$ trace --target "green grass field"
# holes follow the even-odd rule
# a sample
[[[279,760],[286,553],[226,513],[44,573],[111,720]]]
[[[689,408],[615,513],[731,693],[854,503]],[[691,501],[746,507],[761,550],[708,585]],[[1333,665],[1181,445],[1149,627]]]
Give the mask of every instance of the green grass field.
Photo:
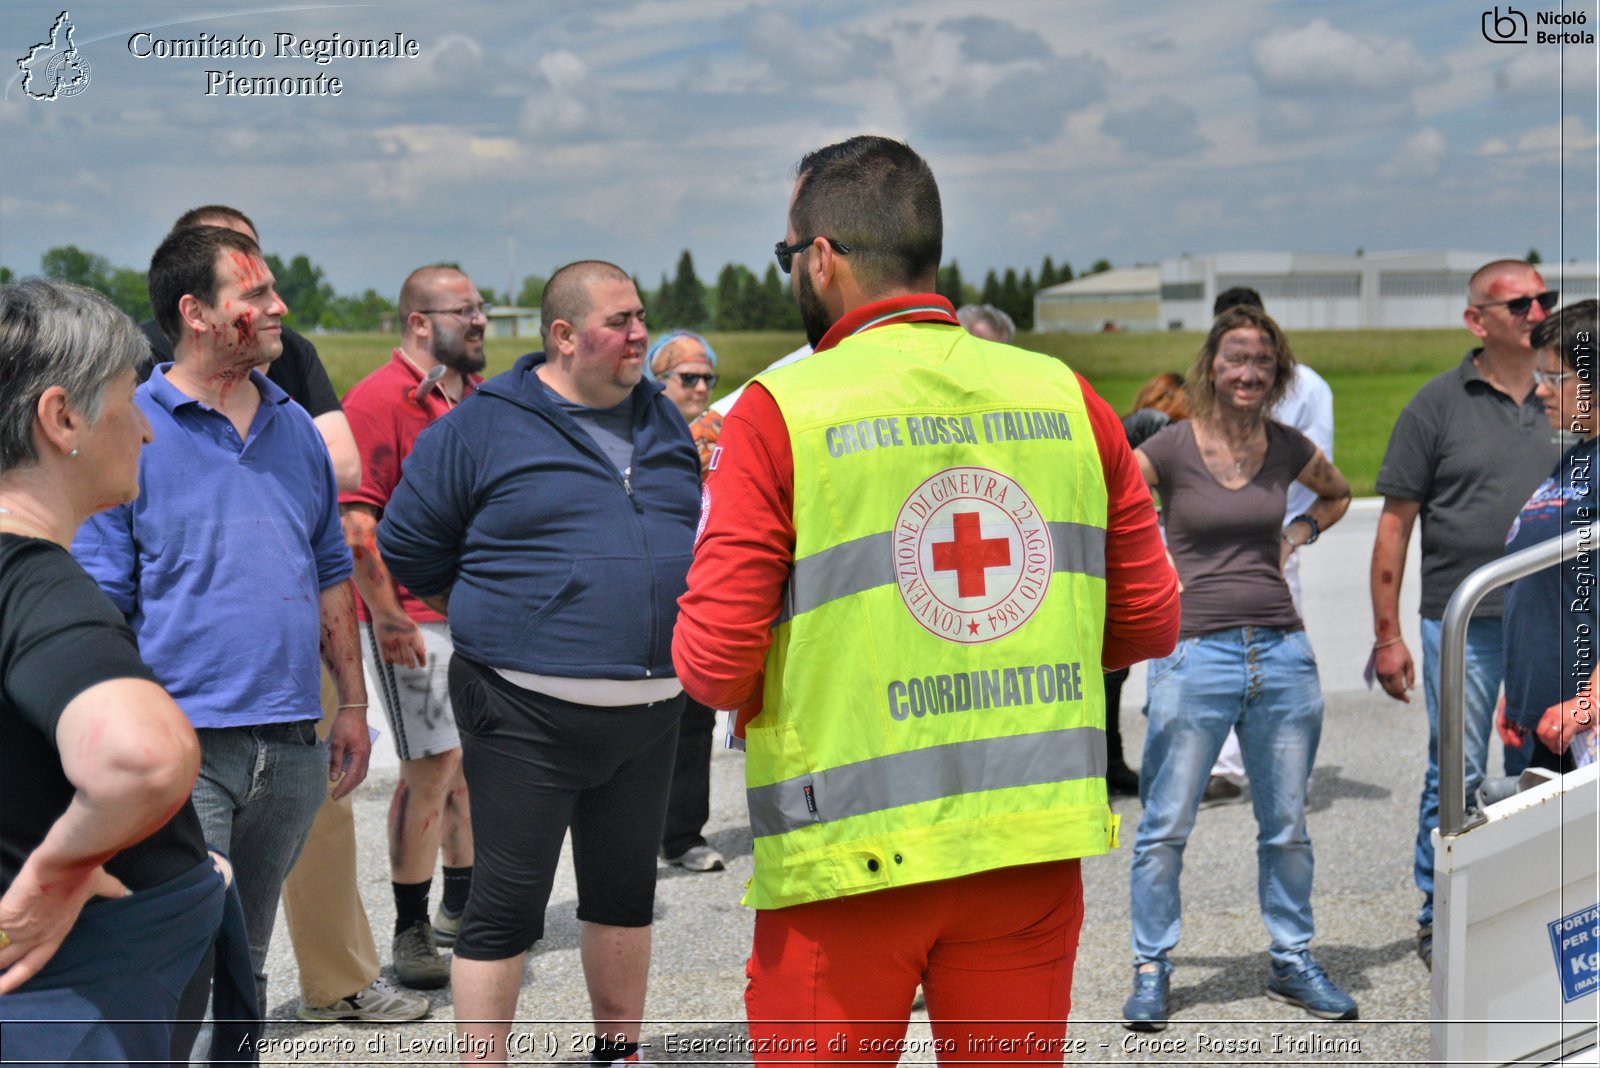
[[[1372,494],[1379,464],[1397,415],[1416,390],[1430,377],[1456,364],[1472,342],[1464,330],[1425,330],[1301,331],[1290,337],[1297,356],[1327,378],[1335,394],[1336,460],[1358,497]],[[1158,372],[1176,371],[1186,375],[1204,336],[1197,333],[1085,334],[1022,334],[1022,346],[1058,357],[1085,375],[1117,411],[1125,412],[1142,384]],[[718,354],[722,378],[716,395],[726,394],[770,362],[805,342],[801,333],[711,333],[708,337]],[[385,360],[397,340],[391,335],[326,334],[313,338],[339,394]],[[490,339],[488,374],[507,369],[521,354],[538,345],[533,339]]]

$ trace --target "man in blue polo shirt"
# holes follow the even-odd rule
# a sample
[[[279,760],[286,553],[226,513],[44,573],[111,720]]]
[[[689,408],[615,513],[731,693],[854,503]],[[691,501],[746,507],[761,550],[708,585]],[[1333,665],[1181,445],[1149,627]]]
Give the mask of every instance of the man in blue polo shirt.
[[[281,317],[287,310],[254,240],[233,230],[206,226],[174,232],[156,251],[148,275],[157,322],[174,344],[174,362],[160,364],[136,395],[156,440],[140,454],[140,497],[84,524],[73,553],[128,617],[145,659],[197,728],[203,765],[193,798],[209,844],[232,855],[260,993],[266,990],[264,968],[282,882],[300,850],[329,780],[345,795],[365,777],[370,751],[349,557],[341,532],[332,464],[312,419],[254,367],[281,354]],[[325,743],[319,742],[319,653],[335,679],[341,708]]]

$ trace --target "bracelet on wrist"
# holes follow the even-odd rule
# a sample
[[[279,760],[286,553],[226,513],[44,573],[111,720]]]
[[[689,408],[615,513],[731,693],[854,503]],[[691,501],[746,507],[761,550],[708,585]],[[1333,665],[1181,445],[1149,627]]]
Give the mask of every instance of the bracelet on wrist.
[[[1311,535],[1303,544],[1307,545],[1315,543],[1320,538],[1320,525],[1316,519],[1307,513],[1301,513],[1291,519],[1290,524],[1297,522],[1303,522],[1310,527]]]
[[[1372,647],[1374,651],[1398,644],[1403,641],[1403,637],[1395,637],[1382,641],[1376,641]]]
[[[369,707],[369,702],[361,702],[359,703],[338,704],[336,711],[340,711],[356,708],[365,709]]]

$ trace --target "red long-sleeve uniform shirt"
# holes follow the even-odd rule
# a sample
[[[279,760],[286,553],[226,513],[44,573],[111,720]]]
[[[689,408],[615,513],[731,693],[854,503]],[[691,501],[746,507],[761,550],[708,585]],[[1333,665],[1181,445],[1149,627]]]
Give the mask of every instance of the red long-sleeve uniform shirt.
[[[764,661],[794,559],[793,458],[786,423],[774,398],[756,381],[724,420],[718,452],[706,477],[700,533],[673,639],[674,664],[688,695],[711,707],[739,710],[739,727],[759,713]],[[1079,376],[1104,471],[1109,503],[1105,558],[1107,604],[1103,664],[1108,670],[1171,652],[1180,626],[1178,585],[1161,540],[1151,497],[1114,410]],[[923,294],[867,304],[840,319],[816,347],[820,352],[877,319],[873,327],[911,321],[957,322],[952,312],[894,315],[895,309],[949,304],[935,295]]]

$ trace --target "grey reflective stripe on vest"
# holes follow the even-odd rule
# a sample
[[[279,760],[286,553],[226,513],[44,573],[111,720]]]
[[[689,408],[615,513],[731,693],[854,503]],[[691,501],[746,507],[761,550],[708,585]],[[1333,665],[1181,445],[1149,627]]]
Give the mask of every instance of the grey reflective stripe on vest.
[[[882,756],[746,790],[750,822],[755,838],[779,834],[809,826],[925,801],[1006,788],[1105,776],[1107,753],[1104,731],[1088,726],[1067,729],[954,743]]]
[[[844,542],[795,563],[775,625],[843,597],[894,583],[892,532],[883,532]],[[1071,522],[1048,522],[1054,557],[1053,572],[1082,574],[1097,578],[1105,577],[1105,529]]]

